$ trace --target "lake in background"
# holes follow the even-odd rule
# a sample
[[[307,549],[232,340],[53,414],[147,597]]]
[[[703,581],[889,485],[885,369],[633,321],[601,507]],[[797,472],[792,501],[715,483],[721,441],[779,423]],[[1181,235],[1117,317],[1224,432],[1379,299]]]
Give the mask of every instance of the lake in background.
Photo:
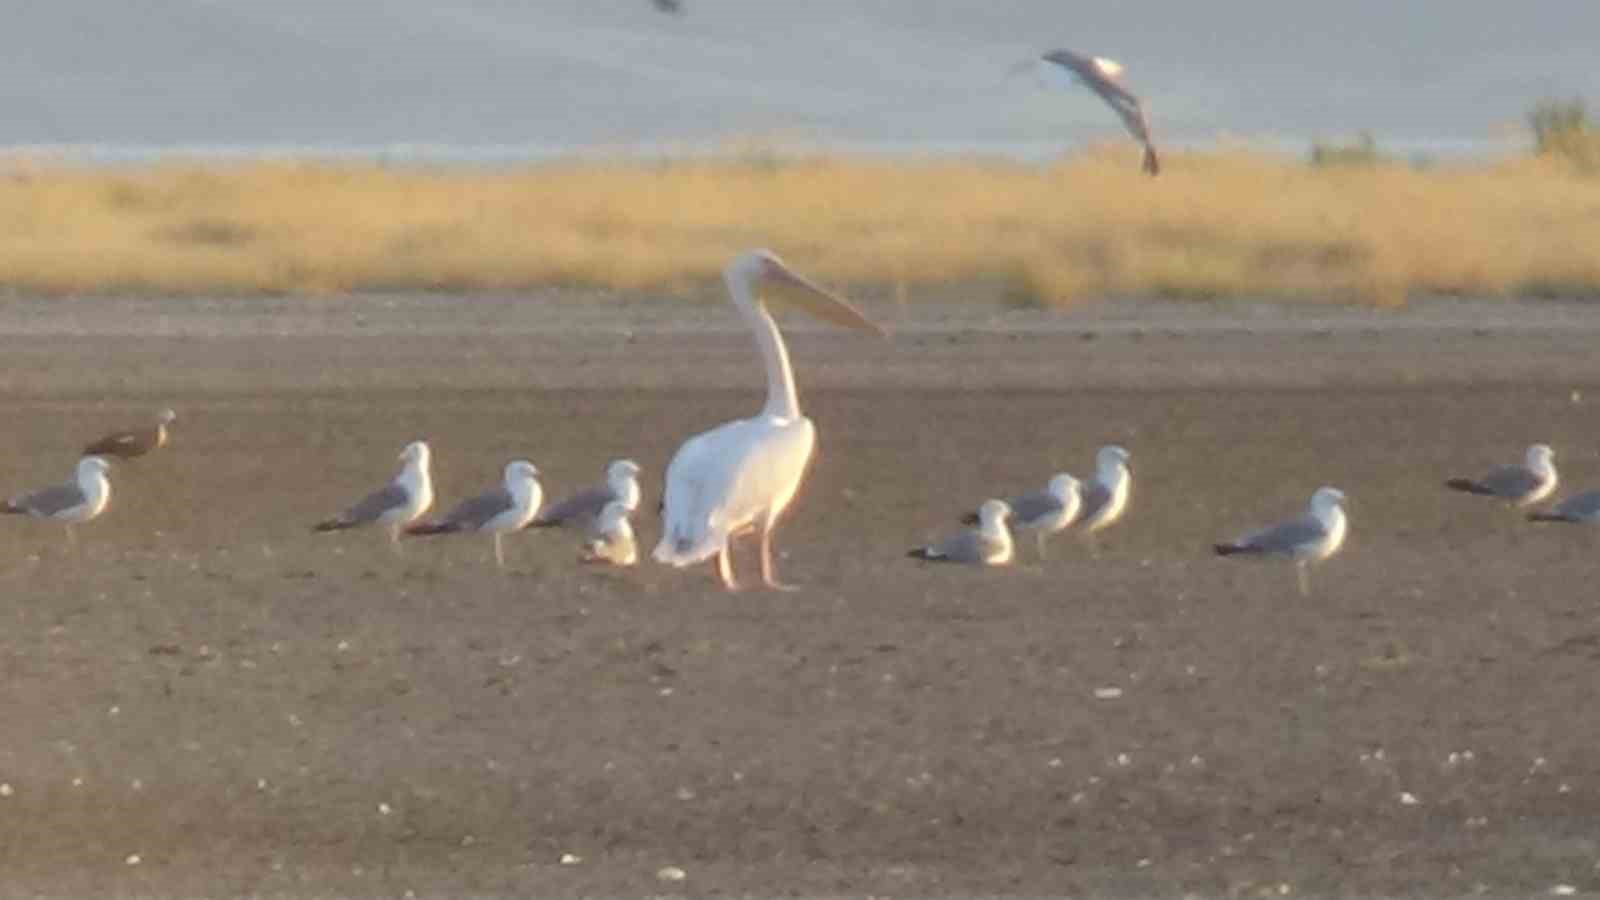
[[[138,162],[173,154],[210,157],[303,156],[500,165],[584,153],[655,156],[725,150],[733,137],[789,148],[911,155],[982,155],[1041,161],[1083,142],[1120,139],[1120,124],[1090,93],[1053,90],[1033,74],[1007,74],[1016,63],[1050,47],[1067,46],[1116,58],[1127,66],[1129,84],[1147,98],[1158,139],[1179,149],[1233,142],[1300,153],[1313,141],[1373,132],[1383,149],[1407,157],[1497,156],[1523,148],[1522,116],[1540,97],[1600,96],[1600,4],[1589,0],[1480,0],[1400,4],[1370,0],[1316,5],[1240,0],[1092,4],[1045,0],[806,0],[685,0],[685,15],[663,15],[644,0],[343,0],[132,0],[111,5],[75,0],[46,4],[11,1],[0,41],[0,148],[98,162]]]

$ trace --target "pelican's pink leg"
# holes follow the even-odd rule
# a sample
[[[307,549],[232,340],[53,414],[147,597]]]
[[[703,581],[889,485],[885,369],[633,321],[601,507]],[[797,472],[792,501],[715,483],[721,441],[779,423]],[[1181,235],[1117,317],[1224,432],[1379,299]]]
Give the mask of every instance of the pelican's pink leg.
[[[715,558],[714,563],[717,573],[725,588],[730,591],[739,591],[740,587],[734,577],[731,566],[729,546],[725,545]]]
[[[772,556],[771,537],[774,523],[773,518],[769,517],[763,523],[759,530],[760,552],[763,582],[770,589],[784,591],[793,591],[799,588],[778,581],[775,574]]]

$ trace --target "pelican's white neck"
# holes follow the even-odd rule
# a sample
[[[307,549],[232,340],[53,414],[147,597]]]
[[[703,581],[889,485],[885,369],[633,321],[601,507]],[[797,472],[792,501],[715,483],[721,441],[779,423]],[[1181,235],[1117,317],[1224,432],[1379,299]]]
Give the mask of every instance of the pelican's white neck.
[[[724,273],[724,279],[734,303],[751,328],[766,369],[769,394],[762,414],[780,419],[798,419],[801,415],[797,392],[785,343],[774,320],[755,295],[752,275],[746,271],[731,268]]]

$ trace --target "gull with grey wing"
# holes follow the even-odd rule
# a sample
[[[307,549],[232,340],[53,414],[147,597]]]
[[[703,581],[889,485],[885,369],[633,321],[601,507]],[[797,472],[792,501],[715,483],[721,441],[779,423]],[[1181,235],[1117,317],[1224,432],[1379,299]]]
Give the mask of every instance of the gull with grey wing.
[[[1059,473],[1051,478],[1045,488],[1012,498],[1006,501],[1011,510],[1009,521],[1014,531],[1030,531],[1034,533],[1040,560],[1045,557],[1045,538],[1066,529],[1076,521],[1082,508],[1082,486],[1076,478],[1066,473]],[[979,523],[979,515],[974,512],[962,517],[963,524],[974,525]]]
[[[909,557],[930,561],[992,566],[1008,564],[1012,561],[1014,548],[1008,522],[1012,510],[1006,502],[998,499],[989,499],[981,505],[977,514],[978,522],[977,526],[949,537],[938,543],[916,548],[908,552]]]
[[[1160,160],[1150,134],[1150,129],[1142,101],[1124,86],[1121,78],[1124,67],[1110,59],[1082,55],[1070,50],[1059,49],[1045,53],[1040,57],[1041,61],[1058,67],[1079,83],[1096,93],[1121,119],[1127,130],[1143,147],[1142,170],[1151,177],[1160,173]]]
[[[388,484],[358,501],[339,515],[316,524],[315,531],[328,532],[378,524],[388,527],[392,547],[399,553],[399,536],[403,528],[416,520],[431,507],[434,497],[431,476],[431,449],[425,441],[416,441],[407,445],[398,457],[403,463],[401,470]]]
[[[102,457],[89,456],[80,459],[76,466],[72,481],[17,495],[0,505],[0,514],[24,515],[35,519],[59,522],[65,524],[68,543],[75,546],[76,538],[72,526],[95,519],[108,507],[111,491],[108,475],[110,463]]]
[[[637,560],[637,546],[635,536],[629,520],[629,510],[621,501],[612,501],[603,508],[585,543],[584,553],[580,558],[582,562],[607,564],[623,567],[633,566]]]
[[[1551,522],[1560,522],[1572,524],[1600,524],[1600,490],[1588,490],[1564,499],[1546,511],[1536,511],[1528,513],[1527,517],[1530,521]]]
[[[470,532],[492,534],[494,555],[497,568],[504,569],[503,535],[524,528],[537,512],[542,500],[542,490],[538,480],[538,470],[530,461],[518,459],[510,462],[504,467],[502,483],[478,495],[461,502],[438,520],[409,526],[404,530],[407,535],[422,536]]]
[[[1295,563],[1301,596],[1309,596],[1308,565],[1326,560],[1339,550],[1344,540],[1347,528],[1347,518],[1342,508],[1346,498],[1342,491],[1331,487],[1324,487],[1317,490],[1312,497],[1307,512],[1300,517],[1253,532],[1231,543],[1215,544],[1214,549],[1219,557],[1241,555],[1286,560]]]
[[[1553,462],[1554,452],[1547,444],[1534,444],[1527,449],[1523,463],[1496,466],[1479,478],[1452,478],[1445,483],[1450,489],[1475,495],[1491,497],[1518,508],[1530,506],[1543,500],[1555,490],[1560,479]]]
[[[612,502],[620,503],[629,514],[639,506],[641,493],[637,478],[640,471],[639,465],[631,459],[619,459],[607,464],[604,484],[580,491],[555,504],[542,508],[529,524],[529,528],[568,527],[595,528],[605,507]]]

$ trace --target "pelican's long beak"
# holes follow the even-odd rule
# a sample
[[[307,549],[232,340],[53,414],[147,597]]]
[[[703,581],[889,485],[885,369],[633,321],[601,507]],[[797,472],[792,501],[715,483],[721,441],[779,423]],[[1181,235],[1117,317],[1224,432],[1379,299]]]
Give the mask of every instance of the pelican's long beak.
[[[820,319],[837,325],[882,336],[886,333],[847,301],[776,262],[769,262],[764,272],[766,285],[776,297],[797,306]]]

